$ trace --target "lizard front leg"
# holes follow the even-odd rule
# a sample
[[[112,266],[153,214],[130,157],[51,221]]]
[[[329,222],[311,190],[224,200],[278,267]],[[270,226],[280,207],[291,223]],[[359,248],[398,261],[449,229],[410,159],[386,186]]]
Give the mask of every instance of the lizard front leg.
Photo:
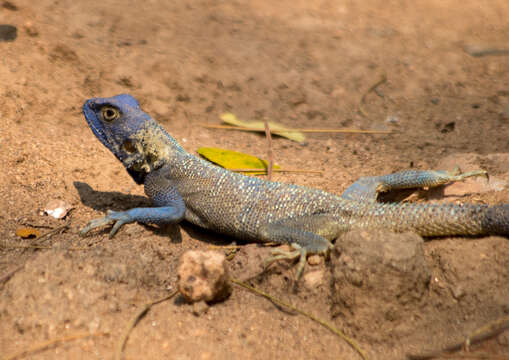
[[[114,236],[121,226],[127,223],[138,222],[150,224],[172,224],[180,222],[184,217],[186,208],[183,199],[176,189],[171,185],[169,181],[155,173],[154,175],[150,174],[145,181],[145,191],[154,202],[157,207],[139,208],[135,208],[125,211],[108,211],[106,216],[91,221],[79,232],[82,236],[86,235],[90,230],[109,224],[114,224],[109,234],[110,238]]]

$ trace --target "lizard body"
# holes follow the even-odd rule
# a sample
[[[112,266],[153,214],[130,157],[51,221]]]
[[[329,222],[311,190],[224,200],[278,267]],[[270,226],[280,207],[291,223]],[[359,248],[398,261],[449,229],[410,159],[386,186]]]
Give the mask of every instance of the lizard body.
[[[468,204],[463,205],[443,204],[383,203],[376,202],[377,192],[410,187],[435,186],[471,176],[486,175],[484,170],[461,174],[442,171],[405,171],[389,175],[361,178],[339,196],[322,191],[301,186],[268,181],[231,172],[216,166],[187,152],[154,120],[140,109],[138,102],[131,96],[123,94],[108,98],[95,98],[86,101],[83,107],[85,118],[96,136],[123,164],[136,182],[144,185],[145,193],[153,200],[155,208],[136,208],[121,212],[109,212],[105,217],[93,220],[82,230],[82,235],[99,226],[114,223],[110,237],[124,224],[136,221],[146,223],[176,223],[184,219],[198,226],[241,239],[292,244],[296,250],[289,256],[305,258],[306,254],[326,252],[331,246],[331,241],[348,230],[385,228],[396,232],[413,231],[423,236],[509,234],[509,204],[492,206]]]

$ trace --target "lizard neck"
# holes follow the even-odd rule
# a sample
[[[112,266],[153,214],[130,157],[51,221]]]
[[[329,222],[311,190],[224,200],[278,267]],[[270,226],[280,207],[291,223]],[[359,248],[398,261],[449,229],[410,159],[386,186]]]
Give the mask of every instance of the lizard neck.
[[[139,130],[129,138],[129,140],[123,144],[124,149],[131,153],[123,162],[128,170],[134,171],[145,175],[167,164],[173,163],[174,158],[187,153],[178,143],[175,139],[171,136],[158,124],[154,122]]]

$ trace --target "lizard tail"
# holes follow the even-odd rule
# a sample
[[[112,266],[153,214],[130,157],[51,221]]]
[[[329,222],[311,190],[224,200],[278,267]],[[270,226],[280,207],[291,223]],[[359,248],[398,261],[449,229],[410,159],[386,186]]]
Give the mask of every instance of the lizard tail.
[[[488,208],[482,221],[482,229],[488,234],[509,234],[509,204],[502,204],[489,207]]]
[[[369,208],[360,216],[353,221],[353,226],[357,228],[387,228],[396,232],[413,231],[425,237],[457,235],[485,235],[494,234],[505,235],[509,234],[509,204],[503,204],[494,206],[467,204],[462,205],[448,204],[416,204],[406,203],[400,204],[392,203]]]

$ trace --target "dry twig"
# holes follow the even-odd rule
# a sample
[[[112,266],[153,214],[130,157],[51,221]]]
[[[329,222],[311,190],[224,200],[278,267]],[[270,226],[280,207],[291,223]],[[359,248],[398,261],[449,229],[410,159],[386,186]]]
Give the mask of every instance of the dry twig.
[[[293,129],[278,129],[277,132],[292,132],[315,133],[349,133],[372,134],[389,134],[394,133],[394,131],[388,130],[373,130],[345,129],[321,129],[299,128]],[[201,126],[208,128],[231,130],[247,131],[252,132],[259,132],[265,130],[254,129],[247,127],[242,127],[227,125],[205,124],[202,123]]]
[[[450,353],[461,350],[462,348],[469,349],[470,345],[489,339],[501,333],[509,328],[509,316],[495,320],[476,330],[463,341],[448,346],[442,349],[433,351],[419,355],[407,355],[407,358],[411,360],[423,360],[437,358],[445,358],[449,357]],[[473,353],[468,355],[474,355]]]
[[[133,329],[137,324],[148,312],[153,306],[170,299],[175,296],[179,292],[176,290],[167,296],[157,300],[148,303],[138,310],[128,323],[128,324],[123,334],[118,343],[114,359],[117,360],[122,360],[123,351],[124,349],[130,334]]]
[[[281,300],[271,295],[253,287],[243,282],[236,279],[231,279],[230,281],[235,284],[248,290],[269,300],[275,304],[284,307],[302,315],[314,321],[323,326],[341,338],[346,342],[365,360],[367,359],[367,356],[357,343],[352,339],[347,336],[342,332],[334,327],[330,324],[316,317],[315,316],[297,308],[296,307]]]
[[[274,165],[273,156],[272,139],[269,124],[267,120],[265,118],[264,122],[265,130],[265,134],[267,139],[268,145],[267,155],[268,161],[267,176],[269,181],[273,180],[272,179],[273,163]]]
[[[15,273],[24,268],[24,265],[25,264],[21,265],[8,272],[2,276],[0,278],[0,284],[1,284],[8,281]]]

